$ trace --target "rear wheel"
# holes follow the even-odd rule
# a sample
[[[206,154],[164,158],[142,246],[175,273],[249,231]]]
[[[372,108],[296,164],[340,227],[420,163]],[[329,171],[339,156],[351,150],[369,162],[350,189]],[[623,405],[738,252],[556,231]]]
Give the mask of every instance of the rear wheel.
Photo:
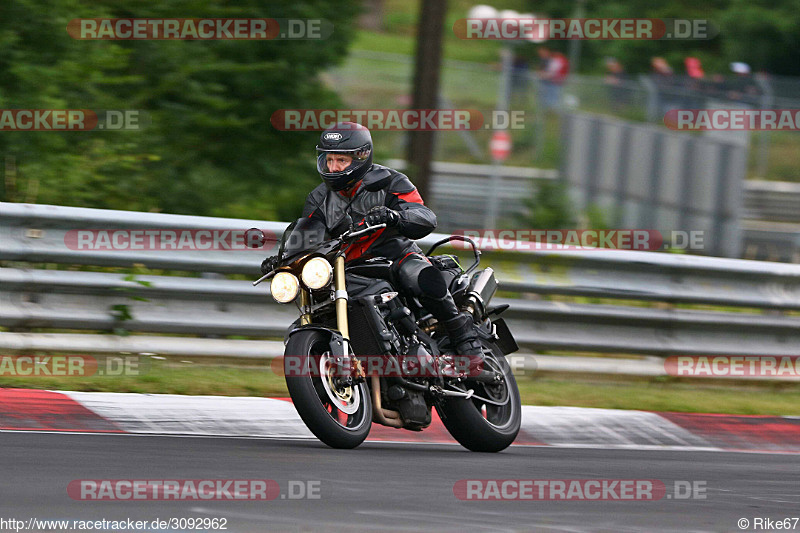
[[[473,396],[468,399],[450,397],[437,409],[447,430],[460,444],[471,451],[486,452],[497,452],[507,448],[515,439],[521,426],[521,403],[517,384],[505,357],[497,346],[491,343],[484,342],[484,369],[499,373],[503,379],[495,383],[486,383],[469,380],[457,387],[465,392],[473,389]]]
[[[371,427],[372,407],[368,386],[365,382],[355,385],[345,385],[335,371],[336,366],[330,353],[329,334],[318,330],[307,330],[296,333],[290,337],[285,349],[285,359],[290,356],[301,357],[303,362],[307,366],[300,376],[295,375],[286,377],[287,388],[298,413],[306,425],[319,440],[334,448],[355,448],[365,440]]]

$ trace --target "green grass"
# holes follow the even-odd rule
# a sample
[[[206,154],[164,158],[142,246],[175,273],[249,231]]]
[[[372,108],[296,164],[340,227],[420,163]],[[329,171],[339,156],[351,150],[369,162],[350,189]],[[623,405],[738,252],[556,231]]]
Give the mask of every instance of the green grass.
[[[360,30],[351,46],[352,50],[365,50],[398,53],[413,55],[416,47],[416,28],[418,20],[419,3],[406,0],[386,0],[384,17],[385,25],[383,32]],[[477,3],[470,0],[451,0],[448,4],[448,9],[445,20],[443,38],[443,55],[444,59],[482,63],[495,63],[499,61],[500,42],[487,40],[462,40],[455,35],[452,29],[457,20],[467,17],[469,9]],[[526,9],[526,3],[522,0],[509,0],[502,2],[481,2],[495,5],[498,9],[513,9],[523,13]]]
[[[231,361],[227,359],[196,359],[170,358],[166,360],[142,358],[140,375],[116,376],[61,377],[50,376],[18,377],[0,376],[0,387],[68,390],[98,392],[156,393],[190,395],[259,396],[287,396],[284,378],[271,371],[270,361]],[[193,361],[189,363],[179,362],[185,360]]]
[[[752,135],[748,166],[748,178],[795,182],[800,182],[800,142],[800,133],[787,131],[777,132],[756,132]],[[767,154],[767,172],[763,176],[759,171],[759,163],[761,155],[761,141],[766,138]]]
[[[710,412],[736,414],[797,415],[800,402],[800,384],[779,382],[729,382],[658,377],[654,378],[573,374],[538,373],[531,376],[519,376],[518,381],[523,403],[530,405],[568,406],[686,412]],[[283,378],[272,372],[269,361],[196,358],[185,364],[177,357],[166,360],[153,360],[148,363],[149,367],[137,376],[99,376],[78,378],[62,377],[0,377],[0,387],[62,390],[238,396],[263,396],[284,397],[288,395]]]
[[[800,385],[793,383],[780,383],[724,382],[707,380],[695,381],[666,377],[643,378],[616,376],[543,374],[538,377],[520,379],[518,383],[524,404],[552,406],[566,406],[657,411],[720,413],[753,415],[797,415],[800,411]]]
[[[359,30],[356,35],[351,45],[351,51],[364,51],[388,53],[403,54],[411,56],[415,53],[415,42],[413,37],[408,35],[396,35],[363,30]]]

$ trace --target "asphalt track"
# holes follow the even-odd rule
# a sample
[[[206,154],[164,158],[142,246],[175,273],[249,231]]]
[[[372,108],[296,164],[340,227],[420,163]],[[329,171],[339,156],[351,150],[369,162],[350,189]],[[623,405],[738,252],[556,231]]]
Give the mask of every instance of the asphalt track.
[[[227,517],[227,532],[292,531],[566,531],[573,532],[740,531],[736,521],[748,517],[752,530],[754,517],[775,519],[800,516],[800,459],[797,454],[589,449],[514,446],[499,454],[474,454],[454,445],[367,442],[356,450],[333,450],[315,441],[33,432],[0,432],[0,518],[92,520],[146,520],[188,517]],[[83,501],[70,499],[65,487],[75,479],[257,479],[275,479],[285,495],[290,481],[319,481],[319,499],[277,499],[270,501]],[[667,496],[657,501],[461,501],[453,493],[454,484],[461,479],[658,479],[666,484]],[[705,482],[705,499],[674,499],[674,481]]]

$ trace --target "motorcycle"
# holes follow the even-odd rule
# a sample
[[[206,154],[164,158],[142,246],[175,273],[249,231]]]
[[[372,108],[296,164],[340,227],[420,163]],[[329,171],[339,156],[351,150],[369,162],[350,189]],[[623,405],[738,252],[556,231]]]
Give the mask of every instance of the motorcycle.
[[[521,404],[517,384],[505,356],[519,348],[501,314],[509,305],[489,306],[498,286],[492,268],[478,269],[481,252],[470,238],[454,235],[435,243],[426,255],[444,275],[457,306],[471,315],[484,351],[481,372],[473,372],[459,362],[445,330],[417,300],[395,291],[391,271],[392,260],[377,258],[346,266],[344,253],[350,244],[362,242],[386,224],[365,227],[353,226],[348,215],[329,235],[321,223],[304,217],[289,225],[280,241],[278,266],[254,282],[253,286],[270,279],[270,291],[275,300],[283,304],[296,302],[301,316],[288,328],[285,337],[284,373],[289,394],[300,417],[317,438],[332,448],[355,448],[365,440],[373,423],[419,432],[430,425],[434,406],[447,431],[463,446],[471,451],[498,452],[512,444],[520,428]],[[473,249],[474,263],[464,270],[453,255],[431,255],[439,246],[455,240],[466,242]]]

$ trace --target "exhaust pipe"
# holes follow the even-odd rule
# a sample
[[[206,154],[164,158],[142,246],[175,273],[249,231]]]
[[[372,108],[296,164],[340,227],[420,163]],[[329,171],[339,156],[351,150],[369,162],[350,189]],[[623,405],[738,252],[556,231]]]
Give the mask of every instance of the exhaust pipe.
[[[381,404],[380,389],[380,383],[379,378],[376,374],[371,377],[371,389],[373,405],[373,421],[389,427],[402,428],[403,424],[399,412],[393,410],[383,409]]]
[[[494,275],[493,269],[489,267],[473,276],[468,289],[466,310],[474,315],[480,321],[484,320],[486,313],[488,304],[495,294],[498,287],[498,283]]]

